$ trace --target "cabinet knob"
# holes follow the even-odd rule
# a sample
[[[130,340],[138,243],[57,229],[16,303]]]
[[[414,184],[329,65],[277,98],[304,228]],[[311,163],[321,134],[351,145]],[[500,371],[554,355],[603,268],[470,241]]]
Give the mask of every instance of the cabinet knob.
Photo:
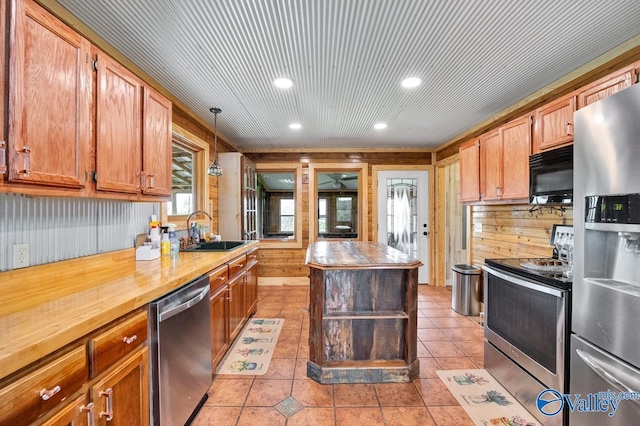
[[[48,400],[59,392],[61,391],[61,387],[58,385],[50,389],[42,389],[39,394],[42,400],[46,401]]]
[[[135,334],[130,337],[125,336],[123,339],[123,342],[127,344],[131,344],[132,343],[136,340],[137,340],[137,334],[136,336]]]

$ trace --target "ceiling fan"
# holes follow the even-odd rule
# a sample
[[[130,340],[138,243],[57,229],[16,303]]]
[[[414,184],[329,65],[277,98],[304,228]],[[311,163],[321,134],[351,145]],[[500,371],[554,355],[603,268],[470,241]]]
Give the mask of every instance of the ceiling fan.
[[[343,182],[346,181],[353,180],[358,178],[357,174],[351,175],[339,173],[323,173],[322,176],[330,179],[324,182],[319,182],[318,186],[330,185],[331,188],[336,189],[347,189],[347,185]]]

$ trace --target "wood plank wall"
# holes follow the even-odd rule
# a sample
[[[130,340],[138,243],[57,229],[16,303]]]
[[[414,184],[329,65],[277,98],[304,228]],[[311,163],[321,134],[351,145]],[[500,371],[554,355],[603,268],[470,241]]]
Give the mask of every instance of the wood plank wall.
[[[488,205],[488,206],[472,206],[472,220],[471,263],[477,265],[483,265],[485,258],[547,257],[551,257],[553,249],[549,244],[549,239],[553,224],[573,225],[573,207],[567,207],[564,212],[544,207],[535,211],[531,211],[532,205]],[[483,230],[476,233],[474,228],[481,225]]]
[[[302,227],[303,241],[302,248],[296,249],[261,249],[259,253],[259,277],[308,277],[309,269],[304,265],[307,247],[309,243],[309,196],[310,192],[308,163],[343,163],[364,162],[368,164],[368,201],[368,231],[367,240],[371,242],[373,238],[372,171],[372,165],[426,165],[431,164],[431,152],[427,150],[399,152],[333,152],[322,153],[318,152],[268,153],[246,153],[247,157],[257,163],[285,163],[289,162],[296,165],[301,163],[303,167],[302,186]]]

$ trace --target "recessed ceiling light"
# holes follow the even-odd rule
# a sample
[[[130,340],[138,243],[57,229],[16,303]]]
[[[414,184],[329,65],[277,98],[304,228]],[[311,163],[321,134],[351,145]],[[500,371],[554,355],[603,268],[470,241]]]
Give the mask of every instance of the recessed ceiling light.
[[[384,129],[388,126],[387,125],[386,123],[378,123],[374,125],[374,127],[375,129],[380,130]]]
[[[302,125],[299,123],[290,123],[288,127],[295,130],[302,128]]]
[[[406,88],[413,88],[419,86],[422,82],[423,81],[419,78],[415,77],[405,78],[401,83],[401,85]]]
[[[289,88],[293,86],[293,82],[291,79],[287,78],[278,78],[274,80],[273,79],[273,83],[276,87],[284,89]]]

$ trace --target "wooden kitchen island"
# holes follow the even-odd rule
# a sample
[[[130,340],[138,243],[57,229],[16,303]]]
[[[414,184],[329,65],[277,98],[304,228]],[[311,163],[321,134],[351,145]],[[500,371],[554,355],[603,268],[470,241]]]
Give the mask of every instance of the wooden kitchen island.
[[[307,372],[307,376],[323,384],[344,383],[409,382],[419,375],[419,362],[417,358],[417,290],[419,261],[395,249],[379,243],[340,241],[336,242],[317,242],[308,247],[306,265],[310,267],[310,350]]]

